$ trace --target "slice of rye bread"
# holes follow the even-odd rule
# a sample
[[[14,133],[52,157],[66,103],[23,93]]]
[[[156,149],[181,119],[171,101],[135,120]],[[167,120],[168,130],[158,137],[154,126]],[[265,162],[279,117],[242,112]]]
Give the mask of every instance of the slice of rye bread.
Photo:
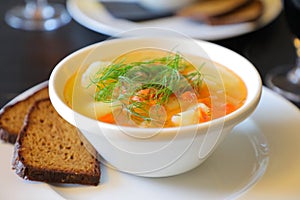
[[[203,0],[198,2],[197,2],[181,9],[177,11],[177,15],[187,17],[198,20],[202,20],[211,17],[216,16],[223,15],[232,11],[244,5],[250,1],[252,0]]]
[[[233,24],[245,22],[254,21],[256,20],[262,15],[263,11],[263,5],[261,1],[259,0],[254,0],[249,3],[227,14],[203,19],[204,22],[211,25],[220,25]]]
[[[48,91],[48,87],[46,85],[45,87],[36,92],[25,99],[18,102],[14,104],[8,106],[4,108],[0,114],[0,139],[6,142],[8,142],[14,144],[19,133],[23,125],[24,120],[26,115],[27,114],[29,109],[34,103],[37,100],[49,97]]]
[[[13,160],[13,167],[18,175],[24,179],[52,183],[69,183],[91,185],[98,185],[100,180],[100,164],[96,157],[96,153],[95,149],[87,149],[76,127],[73,126],[67,122],[56,112],[49,99],[45,99],[36,102],[30,110],[25,120],[26,121],[19,135],[15,144],[15,148]]]

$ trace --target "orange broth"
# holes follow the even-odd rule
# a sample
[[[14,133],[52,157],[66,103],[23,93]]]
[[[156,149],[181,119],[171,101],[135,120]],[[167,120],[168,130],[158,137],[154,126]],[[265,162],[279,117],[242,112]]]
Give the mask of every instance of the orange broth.
[[[172,127],[182,125],[177,123],[176,118],[182,114],[182,120],[187,116],[181,113],[192,108],[192,103],[194,107],[197,117],[196,123],[202,123],[225,115],[235,111],[237,109],[243,105],[247,95],[247,90],[243,81],[235,73],[221,65],[202,58],[193,58],[190,60],[195,60],[198,66],[204,63],[204,67],[196,68],[194,61],[193,64],[185,59],[183,62],[186,66],[180,73],[185,75],[199,69],[204,78],[199,92],[185,91],[179,95],[171,94],[169,99],[165,104],[159,105],[155,112],[157,112],[156,119],[151,121],[164,121],[157,123],[142,123],[143,119],[136,116],[131,116],[127,123],[124,119],[119,123],[119,117],[115,114],[127,116],[124,111],[120,108],[117,112],[113,111],[102,114],[97,114],[97,111],[86,111],[89,109],[96,109],[101,110],[101,106],[95,106],[85,107],[85,104],[92,104],[95,100],[91,94],[85,94],[86,87],[75,85],[81,83],[75,79],[80,79],[80,71],[76,72],[67,82],[64,91],[65,102],[76,111],[75,107],[79,108],[78,112],[87,113],[94,113],[92,114],[86,114],[103,122],[128,126],[157,127]],[[128,63],[144,61],[164,57],[170,55],[170,53],[166,51],[153,49],[141,49],[124,54],[113,61],[113,63],[120,63],[118,62]],[[150,92],[154,92],[158,90],[151,88],[148,88],[137,91],[137,95],[133,95],[130,99],[134,101],[144,101],[145,96],[149,97],[149,95],[154,95]],[[147,106],[145,108],[149,109],[153,106],[156,106],[156,100],[150,99]],[[78,96],[74,95],[74,91],[82,90]],[[79,101],[76,106],[74,106],[74,99]],[[195,124],[195,119],[192,118],[191,124]],[[83,101],[77,100],[84,96]],[[139,121],[133,124],[132,120]]]

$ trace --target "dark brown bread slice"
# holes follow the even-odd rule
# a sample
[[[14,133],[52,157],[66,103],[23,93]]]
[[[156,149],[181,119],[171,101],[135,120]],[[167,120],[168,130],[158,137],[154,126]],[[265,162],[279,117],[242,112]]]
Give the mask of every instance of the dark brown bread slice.
[[[177,15],[182,16],[189,17],[197,20],[201,20],[205,19],[209,17],[221,15],[228,13],[244,5],[250,1],[251,0],[203,0],[196,3],[181,9],[177,12]]]
[[[81,139],[82,137],[76,128],[61,118],[52,105],[49,99],[45,99],[36,102],[27,115],[25,124],[20,133],[15,145],[15,149],[13,161],[13,167],[18,175],[25,179],[53,183],[70,183],[92,185],[98,185],[100,178],[100,163],[95,157],[96,153],[95,149],[89,149],[88,151]]]
[[[0,139],[6,142],[8,142],[14,144],[19,133],[23,125],[24,120],[27,113],[29,109],[34,103],[37,100],[49,97],[48,92],[48,87],[45,86],[45,87],[35,93],[27,98],[12,105],[8,106],[3,109],[3,112],[0,113]]]
[[[216,25],[222,25],[239,23],[257,20],[262,14],[263,12],[263,5],[261,1],[259,0],[254,0],[249,3],[227,14],[219,16],[211,17],[204,19],[204,20],[207,24]]]

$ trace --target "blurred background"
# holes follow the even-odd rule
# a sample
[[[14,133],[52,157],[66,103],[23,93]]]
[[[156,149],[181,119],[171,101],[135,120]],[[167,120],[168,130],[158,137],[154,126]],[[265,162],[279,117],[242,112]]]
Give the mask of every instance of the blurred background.
[[[69,54],[85,46],[108,39],[109,35],[103,34],[98,31],[92,30],[72,19],[69,23],[55,30],[49,31],[27,31],[13,28],[7,25],[4,19],[7,11],[17,5],[22,5],[26,1],[20,0],[1,0],[0,9],[0,58],[1,62],[0,71],[0,105],[1,107],[7,102],[21,92],[39,83],[48,79],[53,68],[59,61]],[[280,10],[280,14],[273,20],[264,26],[253,31],[232,37],[216,39],[210,41],[228,48],[242,55],[251,61],[256,67],[260,73],[263,79],[268,71],[278,65],[285,64],[293,64],[296,57],[293,45],[291,39],[291,35],[284,16],[284,12]],[[66,1],[62,0],[50,0],[49,3],[57,3],[66,6]]]

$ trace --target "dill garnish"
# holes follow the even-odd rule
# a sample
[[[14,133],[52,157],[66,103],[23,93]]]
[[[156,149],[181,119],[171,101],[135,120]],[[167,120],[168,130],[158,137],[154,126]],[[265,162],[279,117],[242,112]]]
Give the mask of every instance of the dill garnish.
[[[198,94],[201,88],[203,78],[198,69],[190,70],[186,70],[187,68],[192,66],[179,54],[175,54],[169,54],[166,56],[145,61],[126,63],[124,58],[121,62],[109,64],[104,70],[98,72],[92,79],[92,84],[96,85],[97,89],[94,97],[96,101],[109,102],[113,102],[117,101],[121,103],[122,109],[126,111],[131,119],[133,118],[139,121],[149,121],[154,120],[150,117],[149,108],[154,105],[163,105],[167,103],[172,95],[180,95],[187,91],[192,91]],[[192,71],[187,73],[186,71]]]

